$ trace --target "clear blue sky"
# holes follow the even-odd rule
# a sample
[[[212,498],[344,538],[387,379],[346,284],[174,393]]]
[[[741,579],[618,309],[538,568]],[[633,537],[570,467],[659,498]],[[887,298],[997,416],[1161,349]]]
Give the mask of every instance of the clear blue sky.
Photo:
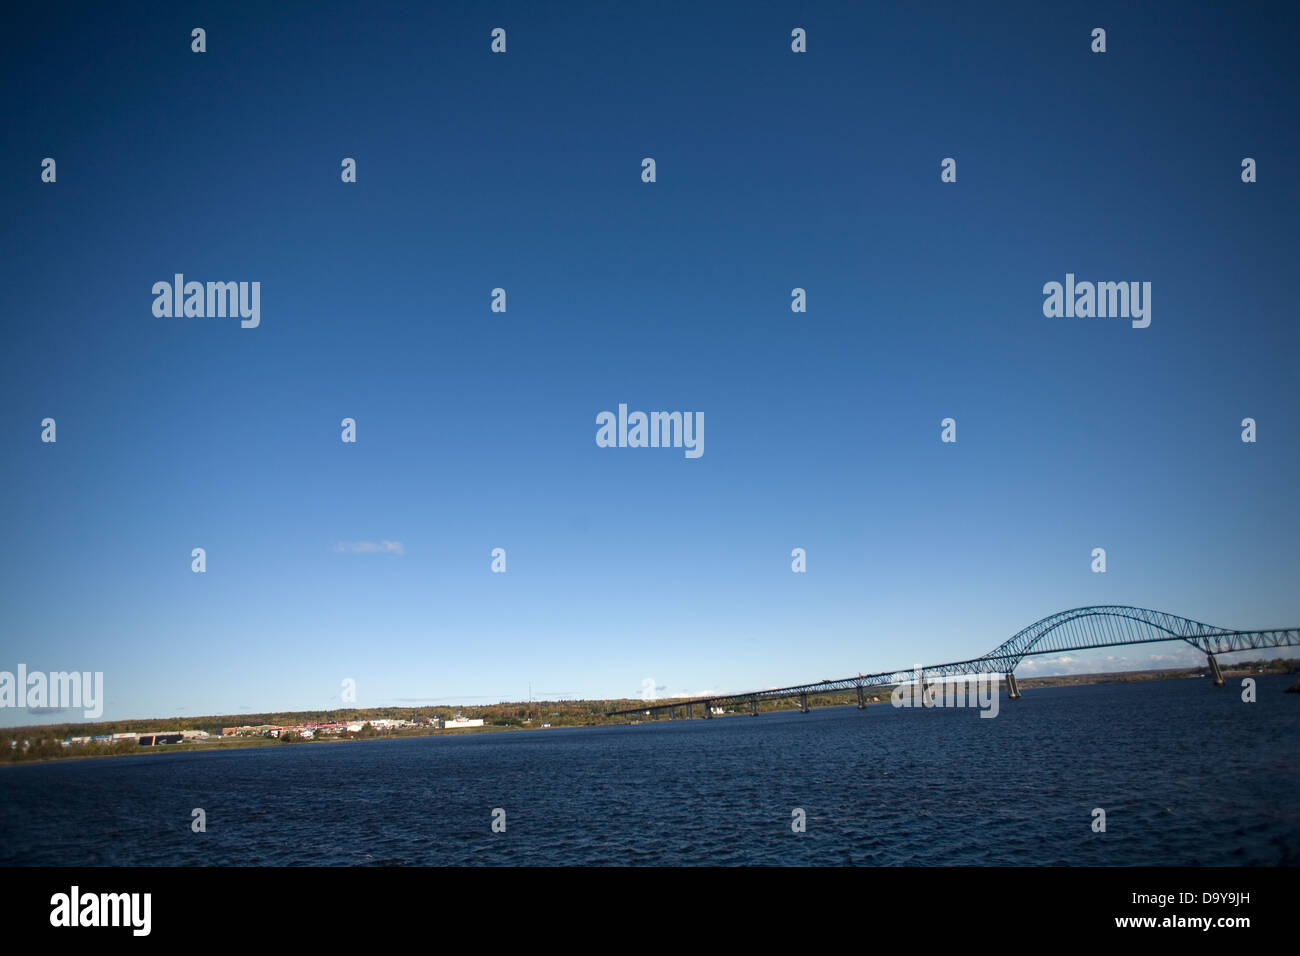
[[[638,696],[648,676],[663,695],[753,688],[976,656],[1044,615],[1076,605],[1125,602],[1238,628],[1300,624],[1296,273],[1298,203],[1294,4],[1225,11],[1194,4],[1003,5],[749,3],[714,4],[300,4],[23,10],[0,36],[3,284],[0,669],[104,671],[108,718],[336,707],[343,678],[357,680],[357,706],[547,697]],[[1070,272],[1082,279],[1152,282],[1152,322],[1044,317],[1042,286]],[[190,279],[260,281],[262,322],[153,316],[151,286],[180,272]],[[618,407],[704,412],[705,451],[597,448],[595,415]],[[401,541],[403,554],[337,551],[339,542]],[[956,418],[958,443],[941,444],[939,421]],[[790,52],[792,28],[808,30],[808,54]],[[357,159],[358,183],[340,182],[341,158]],[[340,442],[341,418],[357,419],[358,443]],[[957,159],[958,183],[940,183],[942,158]],[[496,26],[509,31],[505,56],[488,50]],[[1108,30],[1106,54],[1088,50],[1094,26]],[[1258,160],[1259,182],[1240,182],[1244,156]],[[807,289],[808,313],[790,312],[793,287]],[[507,289],[508,312],[489,311],[492,288]],[[494,547],[507,549],[508,573],[490,573]],[[793,547],[807,549],[808,573],[791,573]],[[1107,549],[1108,572],[1090,572],[1092,548]],[[1258,420],[1258,443],[1239,440],[1245,416]],[[189,51],[194,26],[207,29],[207,53]],[[658,182],[641,182],[641,158],[656,158]],[[45,416],[57,419],[57,444],[39,441]],[[190,572],[193,547],[207,549],[207,573]],[[39,181],[45,156],[57,159],[57,183]]]

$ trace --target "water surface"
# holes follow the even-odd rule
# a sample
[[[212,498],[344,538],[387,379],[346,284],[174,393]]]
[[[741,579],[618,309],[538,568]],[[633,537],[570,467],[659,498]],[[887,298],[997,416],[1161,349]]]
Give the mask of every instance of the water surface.
[[[369,865],[578,864],[947,865],[951,864],[1240,865],[1300,863],[1300,696],[1281,693],[1295,677],[1260,677],[1257,704],[1241,702],[1239,680],[1215,689],[1204,679],[1037,689],[1002,704],[996,719],[980,719],[974,710],[897,710],[887,705],[584,729],[561,729],[135,756],[0,767],[0,863],[7,865]],[[191,832],[191,810],[206,810],[207,833]],[[492,809],[505,809],[506,833],[491,832]],[[1094,807],[1106,810],[1106,833],[1091,831]],[[793,809],[805,811],[807,832],[791,832]]]

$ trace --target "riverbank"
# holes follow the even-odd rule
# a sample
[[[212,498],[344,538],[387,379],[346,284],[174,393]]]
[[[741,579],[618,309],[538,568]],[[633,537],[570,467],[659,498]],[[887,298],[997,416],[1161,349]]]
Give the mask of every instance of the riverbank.
[[[373,740],[449,736],[517,730],[533,730],[635,724],[639,719],[604,717],[605,710],[632,709],[645,701],[626,700],[535,702],[454,709],[490,721],[482,727],[458,729],[415,728],[381,732],[368,727],[363,733],[289,740],[259,736],[218,736],[172,744],[140,746],[129,740],[107,744],[62,745],[72,728],[84,735],[89,730],[105,734],[130,730],[148,734],[179,725],[200,728],[229,726],[234,720],[227,716],[164,720],[22,727],[0,732],[0,745],[9,751],[0,753],[0,766],[149,754],[351,743]],[[1082,674],[1020,677],[1020,690],[1063,686],[1209,678],[1205,667],[1196,667]],[[384,708],[315,714],[309,712],[246,716],[240,720],[257,719],[264,722],[302,721],[319,716],[345,716],[350,720],[385,719],[399,713],[409,716],[428,713],[415,708]],[[1270,661],[1248,661],[1222,667],[1225,678],[1294,672],[1300,661],[1277,659]],[[809,706],[820,708],[856,704],[852,691],[809,696]],[[792,709],[790,702],[779,700],[759,701],[760,714]],[[891,687],[878,687],[868,698],[869,705],[888,702]],[[26,744],[23,757],[16,752]]]

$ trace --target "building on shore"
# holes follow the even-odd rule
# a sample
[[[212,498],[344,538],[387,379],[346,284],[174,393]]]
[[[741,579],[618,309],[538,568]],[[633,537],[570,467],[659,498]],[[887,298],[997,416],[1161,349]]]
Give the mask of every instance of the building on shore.
[[[481,727],[486,724],[482,718],[471,719],[458,715],[450,719],[445,719],[438,721],[437,726],[441,729],[460,729],[474,727]]]

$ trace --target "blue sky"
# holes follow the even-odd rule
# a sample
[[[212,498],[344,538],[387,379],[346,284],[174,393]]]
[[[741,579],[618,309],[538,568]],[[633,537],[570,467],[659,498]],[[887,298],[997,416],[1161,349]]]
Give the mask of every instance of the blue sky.
[[[1282,4],[1243,14],[1187,4],[1099,4],[1089,11],[959,4],[455,5],[447,9],[332,4],[43,11],[3,32],[3,285],[0,669],[104,671],[108,718],[337,707],[341,680],[356,679],[358,706],[552,697],[638,696],[648,676],[664,694],[746,689],[972,657],[1047,614],[1080,604],[1131,603],[1236,628],[1299,625],[1295,275],[1297,270],[1295,11]],[[1044,317],[1042,286],[1069,273],[1095,281],[1151,281],[1153,322]],[[153,316],[151,286],[180,272],[197,281],[260,281],[262,322]],[[595,416],[618,407],[703,412],[706,450],[597,448]],[[339,542],[401,541],[403,554],[338,551]],[[1126,651],[1125,666],[1145,666],[1164,646]],[[958,443],[941,444],[939,421],[956,418]],[[358,182],[340,182],[341,158],[357,159]],[[1244,156],[1258,160],[1259,182],[1240,182]],[[39,441],[43,417],[57,419],[57,444]],[[1107,29],[1107,53],[1088,50],[1094,26]],[[940,183],[942,158],[957,159],[957,183]],[[339,441],[343,417],[357,420],[357,444]],[[507,29],[507,54],[488,51],[496,26]],[[789,50],[795,26],[808,30],[808,53]],[[189,51],[194,26],[207,29],[207,53]],[[490,573],[494,547],[507,549],[507,574]],[[1092,548],[1107,549],[1107,573],[1090,572]],[[488,310],[494,287],[507,289],[508,312]],[[792,288],[807,289],[808,312],[791,313]],[[793,547],[807,549],[807,574],[790,571]],[[657,183],[641,182],[641,158],[656,158]],[[190,572],[193,547],[206,548],[207,573]],[[39,181],[45,156],[57,159],[57,183]],[[1095,654],[1057,669],[1112,667]],[[1239,440],[1245,416],[1258,421],[1257,443]]]

